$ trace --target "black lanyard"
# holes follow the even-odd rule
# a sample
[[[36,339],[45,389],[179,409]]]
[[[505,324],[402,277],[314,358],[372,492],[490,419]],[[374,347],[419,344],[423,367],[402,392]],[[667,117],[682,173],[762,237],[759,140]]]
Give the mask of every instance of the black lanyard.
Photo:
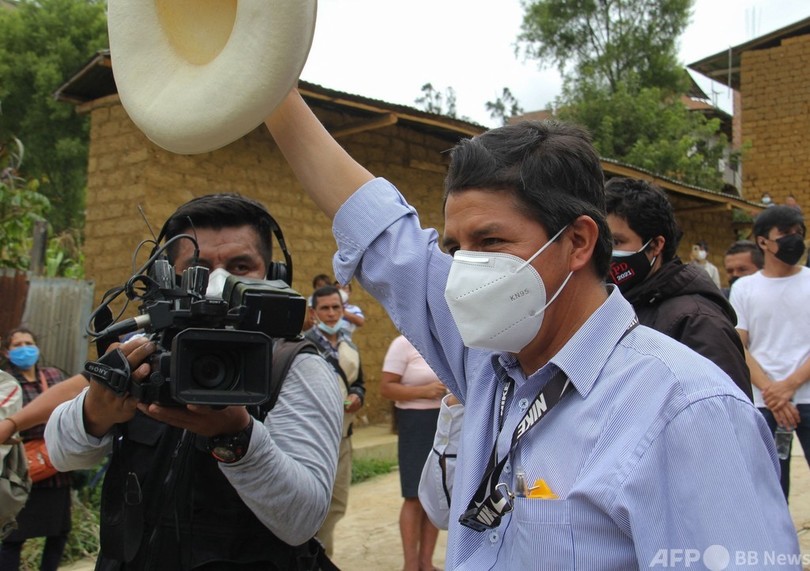
[[[502,515],[512,510],[511,500],[505,484],[492,485],[499,481],[505,465],[520,440],[570,391],[571,383],[567,376],[562,370],[558,370],[536,397],[524,414],[513,433],[509,450],[500,461],[497,461],[497,436],[481,482],[467,509],[459,519],[460,523],[477,531],[493,528],[499,526]],[[503,428],[505,407],[508,396],[514,383],[510,378],[505,384],[501,398],[499,414],[498,436]],[[499,488],[505,488],[504,492]]]
[[[505,483],[498,483],[506,463],[522,438],[535,426],[570,392],[573,386],[568,376],[559,368],[527,409],[514,431],[511,440],[509,451],[499,462],[497,458],[497,448],[498,438],[503,428],[506,403],[514,382],[511,378],[505,383],[501,397],[499,410],[498,433],[481,482],[467,509],[458,520],[461,524],[477,531],[495,528],[500,524],[501,517],[512,510],[511,494]],[[634,316],[633,320],[623,334],[619,341],[638,325],[638,319]]]

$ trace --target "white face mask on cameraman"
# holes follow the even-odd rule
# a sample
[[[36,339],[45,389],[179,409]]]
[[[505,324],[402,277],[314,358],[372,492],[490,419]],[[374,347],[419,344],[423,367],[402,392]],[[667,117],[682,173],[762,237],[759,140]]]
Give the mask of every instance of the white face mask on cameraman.
[[[226,278],[231,275],[229,272],[221,268],[215,268],[209,275],[205,298],[210,299],[223,299],[222,297]]]
[[[530,263],[558,238],[567,227],[566,225],[526,261],[511,254],[457,250],[454,256],[445,291],[445,298],[466,347],[517,353],[532,341],[539,331],[543,321],[544,311],[560,294],[574,272],[569,273],[553,297],[547,303],[545,286],[541,277]]]

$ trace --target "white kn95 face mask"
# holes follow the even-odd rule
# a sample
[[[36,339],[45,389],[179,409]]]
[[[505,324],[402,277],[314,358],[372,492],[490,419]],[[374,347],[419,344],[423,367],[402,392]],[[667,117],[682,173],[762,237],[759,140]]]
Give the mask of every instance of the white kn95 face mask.
[[[209,274],[208,283],[206,291],[206,299],[222,299],[224,287],[227,277],[231,275],[229,272],[221,268],[217,268]]]
[[[525,260],[509,254],[459,250],[455,252],[445,290],[445,298],[466,347],[517,353],[532,341],[541,328],[545,309],[555,300],[574,272],[569,273],[553,297],[547,303],[545,286],[542,279],[531,263],[540,254],[562,234],[567,226],[559,231],[529,259]]]

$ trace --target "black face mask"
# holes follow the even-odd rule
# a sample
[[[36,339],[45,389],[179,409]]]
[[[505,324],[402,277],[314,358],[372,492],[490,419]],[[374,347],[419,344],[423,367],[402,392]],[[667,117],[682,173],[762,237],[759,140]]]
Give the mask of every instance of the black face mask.
[[[799,234],[791,234],[779,238],[775,240],[778,247],[775,257],[780,260],[789,265],[796,265],[805,252],[804,237]]]
[[[646,257],[645,250],[650,241],[648,241],[641,249],[633,253],[621,253],[625,255],[618,255],[614,254],[611,259],[610,268],[610,280],[619,287],[620,292],[624,293],[628,291],[638,284],[644,281],[649,274],[652,266],[655,262],[655,258],[651,261]]]
[[[728,281],[729,283],[729,288],[731,288],[731,286],[740,278],[737,276],[733,276],[735,277],[730,277]]]

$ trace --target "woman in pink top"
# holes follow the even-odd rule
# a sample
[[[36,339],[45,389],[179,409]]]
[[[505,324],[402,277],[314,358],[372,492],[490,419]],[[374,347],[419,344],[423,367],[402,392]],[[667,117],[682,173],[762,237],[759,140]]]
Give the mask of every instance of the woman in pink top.
[[[399,335],[391,344],[384,360],[380,389],[382,397],[395,401],[395,411],[398,430],[398,452],[401,487],[404,500],[400,515],[400,529],[403,547],[405,571],[422,571],[433,570],[432,558],[439,531],[429,520],[418,498],[418,487],[423,465],[432,448],[441,399],[448,391],[417,351],[405,337]]]

